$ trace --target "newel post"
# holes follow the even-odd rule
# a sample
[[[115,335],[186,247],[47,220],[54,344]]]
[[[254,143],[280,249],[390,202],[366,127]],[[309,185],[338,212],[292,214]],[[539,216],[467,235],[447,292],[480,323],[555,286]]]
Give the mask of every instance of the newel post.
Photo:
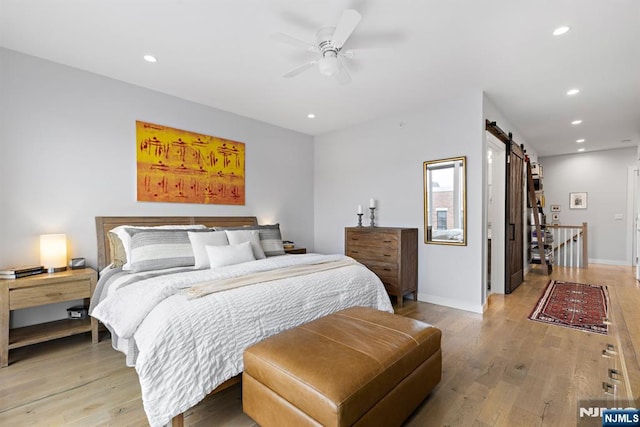
[[[583,264],[583,268],[587,268],[589,263],[588,252],[588,244],[587,223],[583,221],[582,225],[583,241],[582,240]]]

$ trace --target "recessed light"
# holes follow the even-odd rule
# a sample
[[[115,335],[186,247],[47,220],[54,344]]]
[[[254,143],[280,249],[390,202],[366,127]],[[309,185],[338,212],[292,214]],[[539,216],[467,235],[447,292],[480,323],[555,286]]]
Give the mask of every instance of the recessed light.
[[[581,91],[579,89],[575,88],[569,90],[565,93],[569,96],[572,96],[577,94]]]
[[[585,148],[581,148],[576,151],[580,152],[584,152],[585,150]]]
[[[144,55],[144,57],[143,57],[145,61],[153,63],[157,62],[157,60],[155,56],[151,55]]]
[[[582,123],[582,120],[578,120],[580,119],[576,120],[575,120],[570,123],[573,125],[578,125]]]
[[[564,34],[568,32],[571,28],[568,26],[562,26],[555,29],[552,34],[555,36],[563,35]]]
[[[576,142],[579,143],[584,143],[585,141],[585,139],[583,138],[579,139],[577,139]]]
[[[315,114],[311,113],[306,116],[311,119],[315,118]]]

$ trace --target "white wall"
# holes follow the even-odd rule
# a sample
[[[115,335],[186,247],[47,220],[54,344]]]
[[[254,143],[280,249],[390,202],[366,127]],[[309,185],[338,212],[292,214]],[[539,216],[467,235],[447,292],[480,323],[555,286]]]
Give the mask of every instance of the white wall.
[[[630,147],[624,149],[608,150],[540,158],[540,163],[543,167],[543,182],[546,206],[545,213],[550,216],[550,205],[560,205],[560,223],[564,225],[580,225],[583,221],[588,223],[589,262],[619,265],[632,265],[628,256],[633,237],[631,232],[627,232],[627,193],[628,167],[636,165],[637,147]],[[571,192],[588,192],[587,209],[582,210],[569,209],[569,196]],[[621,219],[616,220],[615,215],[621,215]]]
[[[0,266],[39,263],[38,235],[45,233],[66,233],[69,240],[69,257],[85,257],[89,265],[95,267],[97,255],[94,216],[114,215],[256,215],[261,223],[279,222],[285,238],[314,250],[313,221],[313,137],[54,63],[0,48]],[[246,146],[246,206],[235,206],[136,202],[136,183],[135,123],[136,119],[243,142]],[[43,321],[42,317],[64,317],[69,303],[55,309],[56,314],[40,309],[21,310],[13,318],[14,327],[30,320]]]
[[[510,131],[512,134],[512,139],[518,144],[524,145],[527,155],[535,162],[538,156],[534,149],[528,143],[525,138],[521,135],[517,129],[496,105],[488,94],[485,94],[483,101],[483,107],[484,117],[491,122],[495,121],[498,127],[508,134]]]
[[[419,257],[418,296],[420,300],[478,312],[482,312],[482,258],[484,221],[482,204],[484,163],[483,150],[484,118],[482,114],[483,94],[479,91],[474,91],[418,110],[402,113],[317,137],[315,145],[315,247],[317,251],[344,253],[344,227],[357,225],[356,211],[358,203],[366,207],[370,198],[377,199],[377,225],[415,227],[419,229]],[[424,245],[423,180],[423,161],[467,155],[467,231],[468,246]],[[369,223],[368,216],[364,215],[364,225]]]

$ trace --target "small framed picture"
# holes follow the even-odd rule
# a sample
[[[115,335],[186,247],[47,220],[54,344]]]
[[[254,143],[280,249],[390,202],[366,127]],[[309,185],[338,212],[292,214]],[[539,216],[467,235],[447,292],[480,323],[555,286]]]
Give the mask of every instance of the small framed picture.
[[[574,193],[570,193],[570,209],[587,209],[587,193],[585,192],[576,192]]]

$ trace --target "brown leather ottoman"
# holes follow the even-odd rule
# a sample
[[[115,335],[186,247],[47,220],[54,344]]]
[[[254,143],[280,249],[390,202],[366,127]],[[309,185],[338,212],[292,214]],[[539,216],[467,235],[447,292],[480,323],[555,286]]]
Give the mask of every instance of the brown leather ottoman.
[[[389,426],[400,425],[418,406],[441,379],[441,330],[424,323],[401,316],[362,307],[355,307],[332,314],[271,337],[247,349],[244,354],[243,393],[243,410],[261,426]]]

